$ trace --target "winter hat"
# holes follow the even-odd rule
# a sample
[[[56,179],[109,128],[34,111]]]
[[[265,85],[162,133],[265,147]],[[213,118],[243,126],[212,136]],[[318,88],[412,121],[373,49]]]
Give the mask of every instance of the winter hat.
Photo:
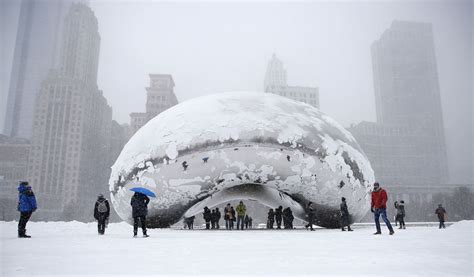
[[[98,197],[99,198],[104,198],[104,195],[103,194],[99,194]]]
[[[399,202],[404,204],[404,201],[402,200]]]
[[[346,200],[345,197],[342,197],[341,200],[344,201]]]
[[[30,184],[26,181],[21,181],[20,184],[20,186],[27,186]]]

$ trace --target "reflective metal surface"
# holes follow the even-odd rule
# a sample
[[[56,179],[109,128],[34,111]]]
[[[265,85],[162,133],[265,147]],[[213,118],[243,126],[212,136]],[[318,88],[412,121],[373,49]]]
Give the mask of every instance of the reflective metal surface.
[[[109,182],[112,202],[119,215],[126,221],[131,221],[130,193],[129,188],[143,186],[155,192],[158,198],[151,198],[148,216],[150,227],[167,227],[177,222],[183,217],[201,213],[204,206],[212,207],[236,199],[252,199],[272,208],[290,206],[296,218],[306,220],[306,204],[312,200],[315,212],[315,223],[320,226],[331,228],[339,227],[339,206],[342,195],[346,198],[353,221],[358,221],[366,214],[370,204],[370,191],[375,178],[369,162],[352,136],[336,122],[311,106],[272,94],[246,93],[226,93],[201,97],[184,102],[162,113],[148,123],[131,138],[112,168],[112,174]]]

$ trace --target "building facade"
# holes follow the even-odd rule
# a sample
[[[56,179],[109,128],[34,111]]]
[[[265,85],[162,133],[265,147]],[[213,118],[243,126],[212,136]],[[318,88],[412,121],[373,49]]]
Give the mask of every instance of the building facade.
[[[94,201],[97,194],[106,192],[110,163],[109,158],[112,114],[112,110],[96,84],[100,39],[97,20],[92,10],[84,4],[73,4],[66,17],[64,33],[60,53],[59,68],[51,71],[47,78],[43,81],[37,101],[28,169],[28,180],[35,185],[39,201],[42,207],[39,211],[43,218],[53,219],[62,217],[78,219],[80,207],[86,207],[94,204],[89,202]]]
[[[371,50],[372,56],[377,122],[363,122],[349,128],[368,157],[374,170],[376,179],[384,186],[394,191],[396,197],[403,197],[407,200],[417,205],[433,195],[433,188],[441,187],[445,188],[448,180],[447,158],[438,79],[432,28],[431,24],[399,21],[394,21],[389,29],[382,34],[381,38],[373,43]],[[420,197],[422,190],[426,197]],[[424,220],[429,218],[420,218]]]
[[[150,120],[160,113],[173,106],[179,103],[174,92],[174,88],[175,84],[173,79],[171,75],[167,74],[150,74],[150,83],[149,87],[146,87],[147,94],[146,109],[146,113],[131,113],[130,116],[131,120],[130,124],[131,128],[133,134]]]
[[[264,82],[264,91],[267,93],[271,93],[309,104],[319,109],[319,92],[318,88],[297,86],[289,86],[287,83],[287,73],[283,66],[283,63],[273,54],[272,58],[267,65],[267,69]]]
[[[18,218],[17,204],[18,200],[18,191],[17,189],[20,181],[27,180],[27,166],[30,146],[30,142],[28,140],[20,138],[13,138],[2,135],[0,135],[0,220],[10,221]]]
[[[20,7],[20,12],[13,60],[7,101],[5,121],[3,133],[7,136],[29,138],[31,137],[36,97],[40,91],[41,83],[46,77],[50,69],[57,65],[61,31],[63,27],[64,18],[72,2],[71,0],[59,1],[22,0]]]

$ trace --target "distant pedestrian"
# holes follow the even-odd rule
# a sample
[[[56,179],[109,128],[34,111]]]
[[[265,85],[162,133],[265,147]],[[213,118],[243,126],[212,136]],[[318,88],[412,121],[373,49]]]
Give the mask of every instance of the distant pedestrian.
[[[277,229],[281,229],[282,219],[283,208],[284,207],[280,206],[276,209],[275,210],[275,220],[277,225]]]
[[[307,213],[308,223],[305,227],[306,227],[306,229],[310,228],[311,231],[314,231],[313,227],[314,215],[313,207],[312,202],[309,202],[307,205],[306,209]]]
[[[393,235],[394,231],[386,214],[386,210],[387,194],[385,190],[380,187],[379,183],[375,182],[374,185],[374,189],[372,193],[371,210],[374,214],[374,218],[377,232],[373,235],[377,235],[381,234],[380,222],[378,221],[381,215],[390,233],[388,234]]]
[[[435,214],[437,214],[439,222],[439,229],[444,228],[445,228],[445,224],[444,224],[447,218],[447,213],[444,207],[442,207],[442,204],[439,204],[437,209],[435,210]]]
[[[345,231],[345,226],[349,227],[348,228],[348,231],[353,231],[350,227],[350,217],[346,201],[345,197],[342,197],[341,200],[340,209],[341,219],[341,223],[342,231]]]
[[[293,215],[290,207],[288,207],[284,209],[283,212],[284,228],[287,229],[293,229],[293,223],[294,217]]]
[[[216,229],[219,229],[220,228],[219,223],[221,216],[221,214],[218,208],[219,207],[216,207],[215,212],[215,225]]]
[[[274,219],[274,211],[273,209],[269,209],[267,219],[267,229],[273,229]]]
[[[232,217],[231,206],[229,202],[224,209],[224,217],[226,228],[226,230],[231,230],[231,225]]]
[[[211,213],[211,229],[215,229],[216,228],[215,225],[216,215],[215,210],[212,210]]]
[[[94,217],[98,222],[98,234],[100,235],[104,235],[106,226],[110,215],[110,206],[108,200],[102,195],[104,194],[99,194],[96,202],[94,208]]]
[[[210,224],[212,216],[211,213],[210,209],[206,206],[205,208],[204,206],[203,218],[205,222],[206,229],[210,229]]]
[[[237,213],[237,230],[239,230],[239,225],[240,227],[240,229],[243,230],[244,228],[244,220],[246,212],[246,207],[243,202],[244,201],[240,201],[239,204],[236,209]]]
[[[249,229],[252,229],[253,227],[252,223],[253,221],[252,217],[249,217]]]
[[[290,156],[288,154],[286,157],[288,162],[291,160]]]
[[[195,216],[192,216],[184,219],[186,227],[191,230],[192,228],[193,230],[193,227]]]
[[[230,228],[233,229],[234,225],[234,223],[236,220],[236,211],[235,211],[233,206],[232,205],[230,209],[232,216],[231,224]]]
[[[400,224],[399,229],[405,229],[405,223],[404,219],[405,215],[405,209],[404,202],[402,199],[400,202],[396,201],[395,203],[395,207],[397,211],[396,219]]]
[[[147,206],[150,201],[150,199],[144,194],[137,192],[135,192],[131,199],[132,212],[132,216],[134,220],[133,230],[134,234],[133,237],[137,236],[138,227],[139,223],[140,222],[143,234],[143,237],[149,237],[149,235],[147,235],[146,222],[146,218],[148,211],[148,210]]]
[[[183,161],[182,164],[183,170],[186,171],[188,167],[188,165],[186,161]]]
[[[207,163],[209,158],[210,157],[204,157],[203,159],[202,157],[203,163]]]
[[[244,221],[245,229],[248,229],[249,225],[249,216],[247,215],[245,215]]]
[[[29,238],[32,236],[26,235],[26,225],[30,218],[33,212],[35,212],[37,208],[36,198],[28,182],[24,181],[20,183],[18,188],[19,194],[18,206],[17,208],[20,213],[20,219],[18,225],[18,238]]]

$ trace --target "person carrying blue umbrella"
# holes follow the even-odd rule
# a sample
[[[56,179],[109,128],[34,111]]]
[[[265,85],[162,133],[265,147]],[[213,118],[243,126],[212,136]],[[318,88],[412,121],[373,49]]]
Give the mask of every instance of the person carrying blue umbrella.
[[[133,230],[134,234],[133,237],[136,237],[137,235],[139,221],[140,221],[142,230],[143,232],[143,237],[149,237],[149,235],[147,235],[146,224],[146,219],[147,213],[148,211],[147,206],[150,201],[150,200],[146,194],[142,191],[138,191],[133,189],[130,190],[136,191],[135,192],[131,199],[132,212],[132,216],[134,220]]]

